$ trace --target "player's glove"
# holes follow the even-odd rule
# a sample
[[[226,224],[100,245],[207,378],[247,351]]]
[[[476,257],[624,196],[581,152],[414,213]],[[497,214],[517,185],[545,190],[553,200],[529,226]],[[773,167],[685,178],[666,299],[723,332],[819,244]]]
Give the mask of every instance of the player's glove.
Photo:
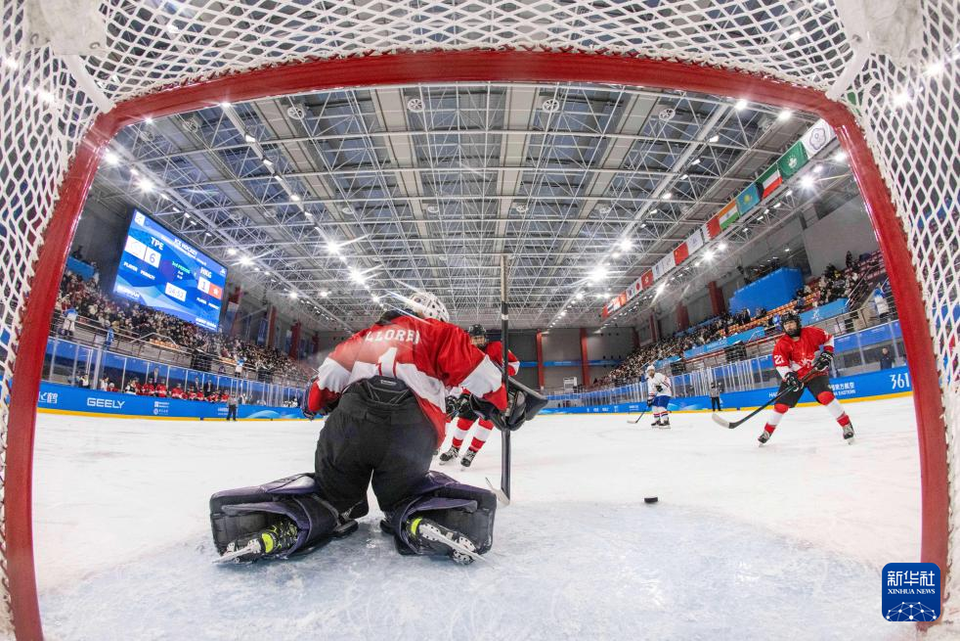
[[[463,392],[460,397],[455,400],[456,406],[456,416],[473,421],[477,420],[478,414],[474,409],[471,400],[473,398],[471,394]]]
[[[823,351],[815,358],[813,365],[814,369],[829,371],[832,365],[834,358],[833,352]]]
[[[452,421],[459,414],[460,408],[460,397],[447,396],[445,400],[446,407],[445,408],[445,413],[448,421]]]
[[[795,372],[791,371],[784,376],[784,382],[787,388],[788,389],[793,392],[800,392],[803,388],[803,383],[800,381]]]

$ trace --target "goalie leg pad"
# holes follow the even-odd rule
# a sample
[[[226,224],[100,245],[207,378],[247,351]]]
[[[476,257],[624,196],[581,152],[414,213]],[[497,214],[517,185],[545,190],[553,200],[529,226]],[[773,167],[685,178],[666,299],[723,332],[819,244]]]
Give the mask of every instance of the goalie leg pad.
[[[391,514],[387,514],[381,524],[381,530],[394,536],[398,553],[405,555],[434,555],[438,553],[428,549],[423,549],[413,540],[404,524],[418,516],[426,517],[450,529],[464,534],[474,542],[479,554],[484,554],[492,548],[494,519],[497,503],[496,495],[488,490],[460,483],[442,473],[431,471],[408,499],[402,501]]]
[[[357,529],[357,522],[338,515],[334,507],[321,497],[311,474],[300,474],[260,485],[222,491],[213,495],[210,500],[211,528],[218,553],[222,555],[230,542],[265,529],[284,519],[292,520],[298,529],[297,541],[291,548],[278,556],[283,557],[308,553],[332,539],[348,535]]]

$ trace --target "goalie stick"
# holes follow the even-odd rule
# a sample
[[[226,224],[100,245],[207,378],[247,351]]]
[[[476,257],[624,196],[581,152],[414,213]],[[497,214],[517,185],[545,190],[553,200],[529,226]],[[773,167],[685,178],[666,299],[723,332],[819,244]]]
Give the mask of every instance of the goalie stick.
[[[781,392],[770,399],[764,404],[740,420],[732,422],[728,421],[714,412],[711,417],[718,425],[731,429],[735,429],[765,409],[770,405],[780,400],[792,391],[790,389],[786,389]],[[823,370],[812,370],[799,381],[805,383],[816,374],[823,373]]]

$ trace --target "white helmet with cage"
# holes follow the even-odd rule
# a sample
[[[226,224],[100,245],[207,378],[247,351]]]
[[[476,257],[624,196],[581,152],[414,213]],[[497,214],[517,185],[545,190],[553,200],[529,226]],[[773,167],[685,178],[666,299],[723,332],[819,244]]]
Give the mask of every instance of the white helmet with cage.
[[[649,373],[651,372],[656,373],[656,369],[654,365],[653,364],[649,364],[646,368],[646,372]]]
[[[415,291],[409,298],[407,302],[410,311],[424,318],[431,318],[445,322],[449,322],[449,314],[447,308],[437,296],[431,293],[422,291]]]

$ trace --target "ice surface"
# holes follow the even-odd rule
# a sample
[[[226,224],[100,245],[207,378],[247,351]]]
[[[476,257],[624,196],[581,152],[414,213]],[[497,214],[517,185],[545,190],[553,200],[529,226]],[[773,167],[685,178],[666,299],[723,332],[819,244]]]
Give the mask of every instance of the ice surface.
[[[310,470],[318,422],[249,423],[145,421],[41,415],[38,420],[35,499],[36,551],[44,626],[49,639],[399,639],[444,637],[458,639],[904,639],[915,636],[912,624],[885,622],[880,606],[880,570],[885,563],[918,559],[920,519],[918,453],[911,398],[847,405],[859,434],[854,446],[844,444],[838,428],[820,407],[791,410],[767,447],[756,447],[761,421],[726,431],[704,414],[676,414],[670,430],[652,430],[647,417],[634,427],[622,416],[541,416],[514,435],[513,505],[499,510],[490,561],[464,568],[443,560],[399,556],[371,513],[352,536],[298,560],[242,566],[214,566],[206,503],[212,492]],[[477,486],[499,478],[499,434],[495,434],[468,471],[451,464],[437,468]],[[644,505],[643,496],[659,495],[658,504]]]

